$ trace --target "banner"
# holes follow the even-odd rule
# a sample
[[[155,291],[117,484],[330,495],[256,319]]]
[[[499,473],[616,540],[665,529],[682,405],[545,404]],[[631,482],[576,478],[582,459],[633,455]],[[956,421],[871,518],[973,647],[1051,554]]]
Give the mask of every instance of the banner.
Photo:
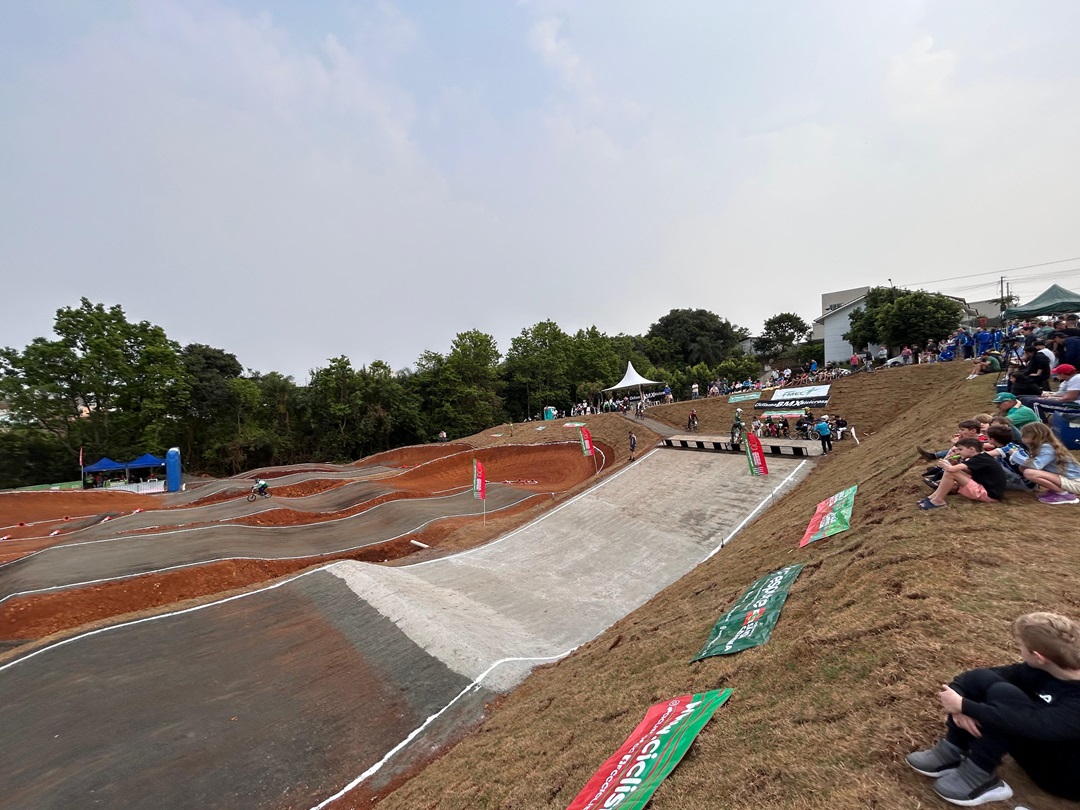
[[[790,388],[784,388],[775,390],[772,397],[772,401],[781,400],[799,399],[810,398],[828,398],[831,385],[816,385],[814,386],[809,386]]]
[[[766,417],[770,417],[774,419],[783,419],[794,418],[796,419],[804,415],[804,411],[796,411],[778,410],[780,411],[771,412],[762,416]]]
[[[753,392],[733,394],[728,397],[728,403],[736,403],[744,401],[758,400],[761,396],[761,391]]]
[[[618,807],[622,810],[639,810],[646,805],[661,782],[677,765],[700,731],[716,711],[732,694],[731,688],[692,695],[686,695],[652,706],[643,720],[617,751],[603,764],[569,806],[567,810],[598,810]]]
[[[705,646],[692,661],[697,661],[708,657],[733,653],[765,643],[778,620],[790,587],[801,571],[803,564],[793,564],[758,579],[716,623]]]
[[[802,547],[810,543],[828,536],[845,531],[849,528],[854,497],[857,489],[855,485],[819,503],[799,545]]]
[[[754,475],[767,475],[769,471],[767,465],[761,442],[759,437],[752,433],[748,433],[746,437],[745,447],[751,474]]]
[[[776,409],[809,408],[821,408],[827,406],[829,401],[829,397],[820,397],[818,398],[809,398],[795,399],[760,401],[755,403],[754,408],[763,410]]]
[[[474,460],[473,487],[473,494],[474,498],[484,500],[486,497],[486,483],[483,463],[475,459]]]
[[[590,433],[587,428],[583,427],[580,430],[581,444],[584,456],[592,456],[594,453],[594,448]]]

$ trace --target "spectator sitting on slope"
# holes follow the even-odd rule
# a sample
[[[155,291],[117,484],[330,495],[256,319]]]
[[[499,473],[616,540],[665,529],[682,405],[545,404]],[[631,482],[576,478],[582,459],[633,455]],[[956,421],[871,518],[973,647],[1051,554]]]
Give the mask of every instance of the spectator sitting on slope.
[[[917,451],[926,461],[936,461],[944,458],[950,455],[957,442],[963,438],[980,438],[981,426],[980,422],[971,419],[961,421],[958,425],[957,433],[953,437],[952,443],[949,450],[933,452],[926,449],[920,446],[915,447]]]
[[[1032,395],[1041,396],[1044,391],[1050,390],[1049,380],[1050,380],[1051,365],[1046,356],[1033,347],[1024,349],[1023,359],[1024,365],[1010,375],[1010,392],[1018,396]]]
[[[1005,474],[1000,464],[984,452],[983,442],[976,438],[968,437],[956,441],[955,449],[960,458],[959,463],[953,464],[943,458],[937,462],[943,473],[934,493],[918,502],[919,508],[925,511],[938,509],[946,506],[945,498],[955,493],[971,500],[990,503],[999,502],[1004,495],[1006,484]]]
[[[1006,417],[1012,425],[1019,429],[1025,425],[1039,420],[1034,410],[1022,404],[1015,395],[1005,392],[997,393],[992,403],[998,406],[998,415]]]
[[[1056,392],[1040,397],[1025,396],[1020,399],[1024,404],[1032,408],[1040,419],[1044,420],[1048,418],[1051,413],[1060,411],[1077,412],[1080,407],[1080,376],[1074,366],[1067,364],[1061,364],[1052,369],[1053,376],[1061,381]]]
[[[1040,422],[1024,425],[1021,431],[1022,439],[1029,452],[1015,451],[1010,455],[1010,461],[1024,468],[1023,473],[1025,478],[1048,490],[1037,499],[1044,504],[1072,504],[1080,501],[1080,466],[1048,426]]]
[[[1026,453],[1019,439],[1014,437],[1015,428],[1007,424],[992,424],[988,431],[989,443],[995,447],[986,453],[996,459],[1005,473],[1007,490],[1031,492],[1035,489],[1035,484],[1023,476],[1023,468],[1012,462],[1009,457],[1018,448]],[[1003,418],[995,417],[1006,422]]]
[[[1001,363],[1000,356],[997,352],[987,351],[978,356],[973,362],[973,370],[967,379],[973,379],[981,374],[996,374],[1001,372]]]

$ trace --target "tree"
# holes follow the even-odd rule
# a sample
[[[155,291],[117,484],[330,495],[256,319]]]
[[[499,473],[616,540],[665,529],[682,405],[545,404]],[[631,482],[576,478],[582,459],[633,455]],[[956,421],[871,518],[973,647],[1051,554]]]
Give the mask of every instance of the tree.
[[[843,335],[843,339],[847,341],[858,350],[864,349],[871,344],[880,344],[884,342],[879,334],[877,317],[883,307],[891,303],[906,291],[898,288],[888,287],[875,287],[870,289],[865,297],[863,306],[852,311],[849,317],[849,331]]]
[[[519,417],[530,415],[549,405],[564,409],[570,406],[572,382],[570,371],[574,346],[570,337],[555,322],[547,320],[525,329],[511,341],[504,366],[504,376],[511,385],[515,398],[516,412]]]
[[[645,338],[662,338],[668,345],[659,353],[649,354],[653,364],[670,367],[692,365],[702,362],[708,365],[715,365],[736,350],[739,341],[749,336],[749,332],[706,310],[674,309],[651,326]]]
[[[914,291],[898,297],[890,304],[885,305],[877,315],[877,325],[880,342],[887,346],[898,347],[904,345],[921,346],[931,339],[939,339],[954,332],[964,316],[964,307],[957,301],[947,296],[920,291]]]
[[[164,436],[175,429],[174,417],[187,403],[188,379],[176,344],[168,339],[163,329],[147,322],[129,323],[120,305],[105,308],[82,297],[80,307],[58,309],[54,329],[57,339],[36,338],[23,352],[10,348],[0,349],[0,395],[8,401],[17,420],[35,425],[58,439],[71,453],[84,445],[94,454],[135,455],[147,449],[163,450]]]
[[[427,392],[425,407],[432,415],[433,424],[453,438],[470,435],[499,423],[503,417],[503,404],[499,392],[498,364],[500,357],[494,337],[477,330],[457,334],[446,357],[428,352],[421,356],[418,365],[422,372],[429,372],[433,378]]]
[[[780,313],[765,321],[761,335],[754,340],[754,348],[757,353],[772,358],[777,357],[796,344],[804,341],[810,336],[812,329],[801,317],[793,313]]]

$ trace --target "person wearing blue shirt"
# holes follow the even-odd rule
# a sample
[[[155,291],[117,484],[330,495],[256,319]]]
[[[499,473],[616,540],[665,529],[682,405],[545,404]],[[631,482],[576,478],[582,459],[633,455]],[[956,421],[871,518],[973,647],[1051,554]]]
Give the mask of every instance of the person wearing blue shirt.
[[[828,455],[832,449],[832,435],[828,420],[828,416],[823,414],[817,421],[813,428],[820,438],[823,455]]]

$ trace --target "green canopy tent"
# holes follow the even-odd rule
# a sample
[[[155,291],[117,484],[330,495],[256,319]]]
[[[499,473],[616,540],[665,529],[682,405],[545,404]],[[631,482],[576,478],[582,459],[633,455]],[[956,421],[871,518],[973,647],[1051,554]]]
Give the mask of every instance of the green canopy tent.
[[[1080,311],[1080,295],[1055,284],[1025,305],[1006,309],[1002,316],[1010,319],[1052,314],[1062,314]]]

